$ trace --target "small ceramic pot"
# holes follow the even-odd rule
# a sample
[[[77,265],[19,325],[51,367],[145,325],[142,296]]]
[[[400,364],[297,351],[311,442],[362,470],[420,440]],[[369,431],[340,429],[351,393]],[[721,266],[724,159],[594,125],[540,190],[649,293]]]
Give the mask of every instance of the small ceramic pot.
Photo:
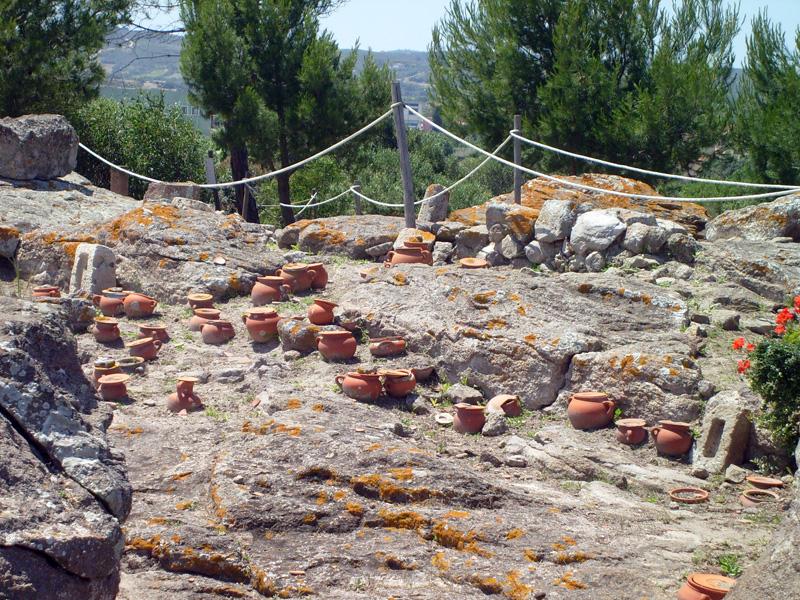
[[[125,296],[123,303],[125,314],[130,318],[144,318],[152,315],[157,305],[157,301],[150,297],[140,293],[133,292]]]
[[[202,338],[204,343],[212,345],[220,345],[226,343],[235,336],[235,331],[231,322],[217,319],[209,321],[202,326],[201,332]]]
[[[94,321],[93,334],[97,342],[102,343],[112,343],[120,339],[121,334],[118,325],[118,321],[114,318],[102,316],[103,317],[96,317]]]
[[[315,299],[313,304],[308,307],[307,316],[311,323],[322,326],[332,324],[334,320],[334,315],[333,311],[338,305],[329,301],[321,299]]]
[[[755,487],[760,489],[781,488],[785,486],[784,482],[779,479],[756,475],[746,476],[746,480]]]
[[[256,277],[256,282],[251,292],[251,301],[254,306],[261,306],[275,302],[279,302],[286,298],[291,291],[291,288],[282,277],[273,276]]]
[[[308,270],[313,273],[312,288],[315,289],[324,289],[328,283],[329,277],[323,263],[312,263],[308,265]]]
[[[206,293],[193,293],[189,294],[187,298],[188,304],[192,309],[203,308],[213,308],[213,295]]]
[[[402,354],[405,350],[407,344],[403,337],[397,336],[390,337],[378,338],[370,340],[369,349],[371,354],[375,357],[388,357]]]
[[[519,396],[507,394],[501,394],[494,397],[486,404],[486,413],[494,413],[503,414],[507,417],[519,417],[522,413],[521,402]]]
[[[99,386],[99,379],[106,375],[119,374],[123,372],[114,359],[98,359],[94,364],[93,376],[95,387]]]
[[[343,392],[349,397],[359,401],[373,401],[377,400],[381,392],[381,388],[380,375],[376,373],[368,373],[350,372],[345,375],[340,375],[336,376],[335,381],[341,387]]]
[[[616,421],[617,430],[616,437],[617,441],[623,444],[632,445],[638,445],[644,442],[648,436],[645,420],[636,418],[627,418]]]
[[[117,364],[120,369],[124,372],[130,374],[136,372],[136,370],[144,365],[145,361],[143,358],[136,356],[130,356],[128,357],[124,357],[117,360]]]
[[[402,247],[388,252],[385,264],[386,267],[399,264],[425,264],[432,265],[432,256],[430,252],[421,248],[414,248]]]
[[[687,504],[696,504],[706,502],[709,497],[709,492],[700,488],[688,487],[674,488],[668,492],[669,497],[675,502]]]
[[[189,411],[198,409],[202,407],[202,400],[194,393],[193,388],[196,383],[200,380],[193,377],[183,376],[177,377],[177,391],[169,395],[167,401],[167,408],[172,412],[177,413],[183,411]]]
[[[751,488],[744,491],[740,496],[740,503],[746,507],[754,507],[763,503],[776,502],[780,500],[780,496],[775,492],[765,489]]]
[[[111,374],[100,377],[98,389],[101,398],[106,401],[118,401],[127,397],[127,392],[126,383],[131,377],[126,374],[119,373],[115,374]]]
[[[32,293],[32,298],[56,298],[60,297],[60,289],[56,286],[46,285],[41,286],[37,286],[33,288]]]
[[[459,264],[461,268],[470,269],[487,268],[489,265],[488,261],[478,258],[466,257],[459,260]]]
[[[188,320],[187,325],[188,329],[191,331],[199,332],[206,323],[212,320],[219,320],[221,312],[217,309],[211,308],[199,308],[194,310],[194,315]]]
[[[384,379],[384,388],[388,396],[398,398],[403,398],[413,391],[416,386],[416,380],[411,370],[404,369],[398,370],[383,371]]]
[[[105,289],[102,294],[96,294],[92,296],[93,303],[101,311],[104,316],[113,317],[120,315],[124,313],[124,300],[127,294],[123,292],[113,292]]]
[[[157,358],[158,353],[162,346],[162,342],[159,340],[148,337],[149,338],[141,338],[127,344],[130,356],[137,356],[149,361],[154,360]]]
[[[669,456],[680,456],[688,452],[692,445],[693,439],[690,429],[690,423],[662,420],[657,427],[652,428],[651,432],[654,439],[656,448],[659,453]]]
[[[283,279],[285,284],[289,286],[294,293],[305,291],[311,288],[314,278],[314,272],[309,271],[309,265],[300,263],[288,263],[275,273]]]
[[[468,434],[475,434],[480,432],[485,424],[486,418],[483,406],[475,405],[464,403],[458,403],[454,405],[455,412],[453,423],[453,429],[461,433]]]
[[[164,343],[170,340],[166,325],[156,324],[143,324],[139,326],[139,337],[142,338],[150,337]]]
[[[608,398],[607,394],[600,392],[589,392],[574,393],[569,400],[567,412],[570,422],[575,429],[588,430],[595,429],[607,426],[612,420],[616,404]]]
[[[245,325],[251,340],[257,343],[262,343],[268,341],[277,337],[278,331],[278,324],[281,318],[275,310],[265,307],[256,307],[248,311],[242,316],[242,320]]]
[[[699,573],[692,573],[687,578],[685,583],[679,590],[677,594],[677,600],[722,600],[734,586],[737,580],[722,575]]]
[[[326,360],[339,361],[347,360],[351,358],[355,355],[357,347],[356,341],[352,334],[348,331],[338,330],[340,331],[324,331],[319,333],[317,337],[317,348]]]

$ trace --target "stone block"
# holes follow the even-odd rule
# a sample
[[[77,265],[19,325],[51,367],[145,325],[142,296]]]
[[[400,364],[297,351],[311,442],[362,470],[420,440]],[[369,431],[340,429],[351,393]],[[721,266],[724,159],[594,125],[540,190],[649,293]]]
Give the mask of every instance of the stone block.
[[[116,286],[116,257],[114,251],[110,248],[101,244],[80,243],[76,249],[70,282],[70,292],[81,290],[91,294],[99,294],[104,289]]]
[[[164,200],[162,199],[172,200],[176,198],[186,198],[199,201],[202,197],[202,189],[192,182],[180,182],[178,183],[150,183],[144,196],[144,200]]]
[[[440,222],[446,220],[449,208],[449,192],[439,193],[446,188],[438,184],[432,184],[426,189],[425,193],[424,200],[421,204],[417,220],[421,222]],[[440,195],[432,199],[430,197],[440,193]]]
[[[62,115],[43,114],[0,119],[0,177],[21,180],[44,179],[53,179],[67,175],[75,169],[78,149],[78,137],[74,129]]]
[[[729,465],[737,465],[743,462],[750,436],[751,418],[751,410],[749,402],[736,391],[723,391],[708,400],[703,417],[701,434],[695,453],[693,464],[706,469],[710,473],[723,473]]]

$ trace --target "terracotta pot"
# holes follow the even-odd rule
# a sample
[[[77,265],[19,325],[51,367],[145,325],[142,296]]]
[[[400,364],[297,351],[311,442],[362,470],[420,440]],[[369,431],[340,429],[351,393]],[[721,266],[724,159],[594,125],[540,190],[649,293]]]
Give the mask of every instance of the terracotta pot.
[[[480,433],[486,420],[483,406],[475,405],[464,403],[458,403],[454,405],[456,411],[453,422],[453,429],[461,433],[470,434]]]
[[[162,341],[148,337],[146,338],[141,338],[127,344],[130,356],[137,356],[149,361],[157,358],[158,353],[162,346]]]
[[[656,448],[659,453],[669,456],[679,456],[684,454],[691,448],[693,440],[689,423],[663,420],[659,422],[660,426],[652,428],[651,432],[654,439]]]
[[[397,336],[393,336],[391,337],[377,338],[370,340],[369,349],[372,355],[376,357],[386,357],[395,356],[403,353],[406,348],[406,343],[403,337]]]
[[[317,325],[328,325],[333,323],[334,319],[333,309],[339,305],[329,301],[321,299],[315,299],[313,304],[307,309],[307,316],[310,322]]]
[[[779,479],[756,475],[746,476],[746,479],[750,484],[759,489],[780,488],[784,487],[784,482]]]
[[[49,297],[56,298],[60,297],[60,289],[56,286],[46,285],[34,287],[32,291],[32,297],[36,298],[40,298]]]
[[[219,320],[221,312],[217,309],[209,308],[199,308],[194,310],[194,314],[187,322],[188,330],[197,332],[202,330],[203,325],[212,320]]]
[[[104,317],[96,317],[94,321],[93,334],[97,342],[102,343],[112,343],[120,339],[120,332],[117,320],[113,318],[102,316]]]
[[[402,247],[388,252],[385,266],[389,266],[399,264],[414,264],[418,263],[432,265],[432,256],[430,252],[421,248],[412,248]]]
[[[242,316],[242,320],[246,327],[251,340],[258,343],[262,343],[278,337],[278,324],[281,318],[274,309],[263,307],[257,307],[248,311]]]
[[[350,331],[324,331],[319,333],[317,337],[317,348],[326,360],[340,361],[350,359],[355,355],[357,347],[356,341]]]
[[[184,410],[189,411],[202,408],[202,400],[194,393],[193,388],[195,384],[199,381],[196,377],[181,376],[177,378],[177,391],[169,395],[167,401],[167,408],[172,412],[178,413]]]
[[[634,445],[638,445],[644,442],[648,436],[645,420],[636,418],[628,418],[626,419],[621,419],[616,422],[617,430],[616,437],[617,441],[623,444]]]
[[[296,293],[308,290],[311,286],[314,279],[314,272],[309,271],[309,265],[300,263],[288,263],[278,270],[276,274],[282,278],[285,284],[290,286],[292,292]]]
[[[763,503],[775,502],[780,500],[780,496],[775,492],[765,489],[751,488],[744,491],[740,496],[740,503],[746,507],[753,507]]]
[[[368,373],[350,372],[345,375],[340,375],[336,376],[335,381],[341,387],[343,392],[348,396],[359,401],[375,401],[380,396],[381,390],[380,376],[376,373]]]
[[[461,268],[470,269],[487,268],[489,265],[488,261],[478,258],[466,257],[459,260],[459,264]]]
[[[142,357],[134,356],[120,358],[117,362],[118,367],[124,372],[129,374],[135,372],[137,368],[144,365],[145,361]]]
[[[142,338],[150,337],[164,343],[170,340],[166,325],[156,324],[143,324],[139,326],[139,337]]]
[[[668,492],[669,497],[675,502],[687,504],[696,504],[706,502],[709,497],[709,492],[700,488],[688,487],[674,488]]]
[[[213,295],[206,293],[193,293],[189,294],[187,298],[188,304],[192,309],[203,308],[213,308]]]
[[[607,394],[600,392],[590,392],[574,393],[569,400],[567,412],[570,422],[575,429],[588,430],[595,429],[607,426],[612,420],[616,404],[608,398]]]
[[[124,300],[127,294],[123,292],[115,292],[104,290],[102,294],[96,294],[92,296],[93,304],[98,307],[104,316],[113,317],[120,315],[124,313]]]
[[[308,270],[313,273],[312,289],[324,289],[328,283],[329,277],[323,263],[312,263],[308,265]]]
[[[201,333],[204,344],[219,345],[226,343],[235,336],[235,331],[231,322],[217,319],[209,321],[202,326]]]
[[[130,379],[130,375],[118,373],[116,374],[111,374],[100,377],[98,389],[100,395],[103,400],[110,401],[118,401],[127,397],[127,393],[126,382]]]
[[[734,586],[737,580],[722,575],[699,573],[693,573],[688,576],[687,580],[677,593],[677,600],[722,600]]]
[[[411,370],[404,369],[398,370],[384,371],[384,385],[387,395],[392,397],[401,398],[406,396],[413,391],[416,386],[416,380]]]
[[[285,281],[282,277],[273,276],[256,277],[256,282],[251,292],[251,301],[254,306],[261,306],[275,302],[279,302],[286,298],[291,291],[291,287]]]
[[[93,376],[95,387],[99,386],[99,378],[108,375],[119,374],[123,372],[116,362],[112,359],[100,359],[95,361],[94,366]]]
[[[486,413],[498,413],[503,414],[508,417],[519,417],[522,413],[521,402],[519,396],[507,394],[501,394],[494,397],[486,404]]]
[[[157,304],[156,300],[150,297],[140,293],[133,292],[126,295],[123,302],[125,313],[129,318],[141,318],[151,316],[153,313]]]

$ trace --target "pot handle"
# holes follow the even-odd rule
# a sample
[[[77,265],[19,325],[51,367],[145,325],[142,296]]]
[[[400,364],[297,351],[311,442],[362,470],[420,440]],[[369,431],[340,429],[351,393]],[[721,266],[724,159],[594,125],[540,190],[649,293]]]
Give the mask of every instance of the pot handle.
[[[281,284],[279,287],[280,291],[282,294],[282,298],[286,298],[290,295],[292,290],[291,288],[292,287],[287,284]]]
[[[615,409],[615,404],[613,401],[605,400],[607,401],[603,401],[603,405],[604,405],[606,409],[606,413],[612,415]]]
[[[154,339],[152,343],[157,348],[155,349],[160,350],[163,345],[162,341],[157,339]]]
[[[385,267],[389,267],[392,265],[391,261],[395,254],[394,250],[390,250],[387,254],[386,256],[386,260],[384,261],[384,265]]]
[[[245,314],[242,314],[241,317],[243,324],[246,324],[247,316],[246,312]]]
[[[660,426],[656,426],[651,429],[651,433],[654,438],[657,438],[658,434],[661,430],[662,429]]]
[[[99,294],[94,294],[92,297],[92,302],[94,306],[99,307],[102,296]]]
[[[275,276],[280,277],[282,277],[282,269],[277,269],[275,273]]]
[[[345,376],[340,374],[340,375],[335,376],[334,381],[335,379],[335,383],[341,387],[345,378]]]

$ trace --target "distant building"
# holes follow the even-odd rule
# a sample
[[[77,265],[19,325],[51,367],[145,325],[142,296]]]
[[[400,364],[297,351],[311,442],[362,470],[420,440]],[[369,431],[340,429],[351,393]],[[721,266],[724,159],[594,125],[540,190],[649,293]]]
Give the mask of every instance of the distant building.
[[[406,108],[404,108],[404,113],[405,121],[407,128],[412,129],[417,129],[423,121],[418,117],[412,113]],[[420,107],[419,103],[415,103],[407,102],[406,106],[411,108],[419,112]]]

